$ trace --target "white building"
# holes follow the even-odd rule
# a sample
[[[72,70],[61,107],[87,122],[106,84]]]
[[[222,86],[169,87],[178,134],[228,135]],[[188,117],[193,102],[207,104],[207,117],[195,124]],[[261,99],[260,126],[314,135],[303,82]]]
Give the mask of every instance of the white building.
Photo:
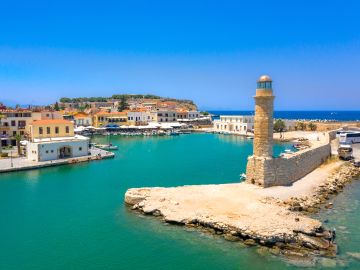
[[[252,132],[254,128],[254,116],[231,116],[223,115],[225,116],[220,116],[220,120],[214,120],[213,125],[213,130],[217,132],[225,132],[242,134],[246,135],[248,132]]]
[[[196,119],[200,117],[200,112],[196,111],[188,111],[187,114],[187,119],[192,120],[192,119]]]
[[[156,118],[157,122],[176,122],[177,120],[177,112],[172,110],[160,110],[156,112]]]
[[[78,135],[74,135],[74,127],[71,121],[59,119],[51,119],[47,120],[40,120],[31,122],[28,127],[28,132],[30,136],[30,140],[26,144],[26,153],[29,160],[38,162],[43,161],[56,160],[60,159],[77,157],[89,155],[89,138]]]
[[[142,110],[132,110],[134,111],[129,111],[127,114],[128,118],[128,122],[135,124],[141,124],[139,125],[146,124],[155,120],[154,117],[156,117],[149,112],[150,111]]]
[[[62,137],[52,138],[36,139],[32,142],[27,142],[27,157],[29,160],[38,162],[41,161],[58,160],[58,159],[78,157],[85,156],[89,155],[89,138],[80,135],[76,135],[73,137]]]

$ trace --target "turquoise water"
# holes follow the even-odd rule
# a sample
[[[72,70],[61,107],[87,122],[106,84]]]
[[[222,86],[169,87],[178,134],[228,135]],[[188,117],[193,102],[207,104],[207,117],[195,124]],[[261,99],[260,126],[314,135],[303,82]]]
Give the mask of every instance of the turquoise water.
[[[223,183],[238,182],[240,174],[245,171],[246,158],[252,151],[252,141],[233,136],[206,134],[182,135],[181,136],[156,138],[148,137],[113,137],[112,142],[120,147],[114,159],[74,165],[0,175],[0,269],[163,269],[292,269],[293,267],[276,257],[259,255],[257,248],[247,248],[238,243],[228,242],[217,236],[179,226],[168,225],[153,217],[139,215],[129,210],[123,203],[123,197],[126,190],[132,187],[155,186],[172,186],[188,184]],[[348,224],[350,233],[356,232],[360,217],[360,210],[356,202],[348,211],[340,211],[331,214],[329,225]],[[360,234],[346,238],[338,231],[340,245],[344,251],[354,251],[354,246],[360,248]],[[347,191],[354,198],[360,194],[360,187],[355,186]],[[278,144],[274,149],[277,154],[288,146]],[[358,269],[360,265],[350,261],[350,269]],[[99,138],[99,142],[105,142],[107,138]],[[334,212],[339,203],[335,202]]]

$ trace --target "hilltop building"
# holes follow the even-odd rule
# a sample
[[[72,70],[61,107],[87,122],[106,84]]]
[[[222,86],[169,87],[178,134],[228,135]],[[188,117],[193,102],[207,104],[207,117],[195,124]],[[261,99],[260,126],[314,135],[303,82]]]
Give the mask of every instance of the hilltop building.
[[[46,161],[67,158],[85,156],[89,155],[89,139],[85,137],[77,135],[74,135],[74,126],[71,121],[60,119],[52,119],[48,120],[42,120],[34,121],[28,125],[29,140],[27,143],[26,148],[27,158],[32,161]]]

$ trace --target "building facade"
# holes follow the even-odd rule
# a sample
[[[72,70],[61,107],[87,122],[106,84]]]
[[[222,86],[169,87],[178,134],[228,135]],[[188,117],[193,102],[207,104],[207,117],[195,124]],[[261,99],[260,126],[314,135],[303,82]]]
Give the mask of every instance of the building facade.
[[[219,132],[232,132],[246,135],[249,132],[253,132],[254,126],[254,116],[227,116],[223,115],[222,117],[221,115],[219,120],[214,120],[213,125],[213,127],[214,131]]]
[[[154,115],[152,115],[150,111],[137,109],[138,110],[134,110],[128,111],[127,115],[128,117],[128,121],[130,125],[146,125],[149,123],[154,121]]]
[[[26,153],[29,160],[38,162],[41,161],[46,161],[83,156],[89,155],[89,139],[85,137],[77,135],[74,135],[74,126],[72,122],[66,120],[56,119],[52,119],[50,120],[40,120],[32,122],[28,125],[29,139],[26,146]]]
[[[73,115],[73,119],[75,126],[91,126],[92,124],[92,119],[91,115],[88,114],[84,112],[78,112]]]
[[[127,110],[122,112],[101,112],[94,114],[93,119],[93,125],[96,127],[104,127],[107,125],[111,125],[115,124],[120,126],[121,125],[128,125],[128,114]]]
[[[200,113],[197,111],[188,111],[187,114],[187,119],[191,120],[196,119],[200,117]]]
[[[177,112],[174,110],[160,110],[156,112],[156,121],[159,122],[176,122],[177,120]]]

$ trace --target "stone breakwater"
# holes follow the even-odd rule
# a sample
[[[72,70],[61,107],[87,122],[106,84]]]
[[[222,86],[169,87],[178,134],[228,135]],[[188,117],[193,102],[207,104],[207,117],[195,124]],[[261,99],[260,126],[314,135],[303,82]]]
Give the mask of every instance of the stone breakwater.
[[[332,173],[326,180],[326,181],[319,185],[310,196],[292,197],[286,200],[275,200],[277,205],[281,205],[292,211],[297,211],[307,213],[315,213],[319,211],[324,204],[326,208],[331,208],[333,203],[327,203],[330,198],[343,190],[344,187],[354,179],[360,178],[360,168],[356,167],[349,163],[346,163],[337,170]],[[274,200],[271,198],[267,198],[270,200]]]
[[[258,195],[254,190],[255,186],[244,183],[239,184],[186,186],[173,188],[149,188],[129,189],[125,195],[125,202],[135,210],[140,211],[141,213],[160,217],[166,222],[183,225],[204,228],[215,234],[223,235],[225,239],[233,241],[242,241],[248,245],[260,245],[268,247],[271,253],[280,255],[305,257],[313,255],[336,256],[337,248],[332,239],[332,233],[324,228],[319,221],[306,216],[300,213],[291,211],[282,205]]]

